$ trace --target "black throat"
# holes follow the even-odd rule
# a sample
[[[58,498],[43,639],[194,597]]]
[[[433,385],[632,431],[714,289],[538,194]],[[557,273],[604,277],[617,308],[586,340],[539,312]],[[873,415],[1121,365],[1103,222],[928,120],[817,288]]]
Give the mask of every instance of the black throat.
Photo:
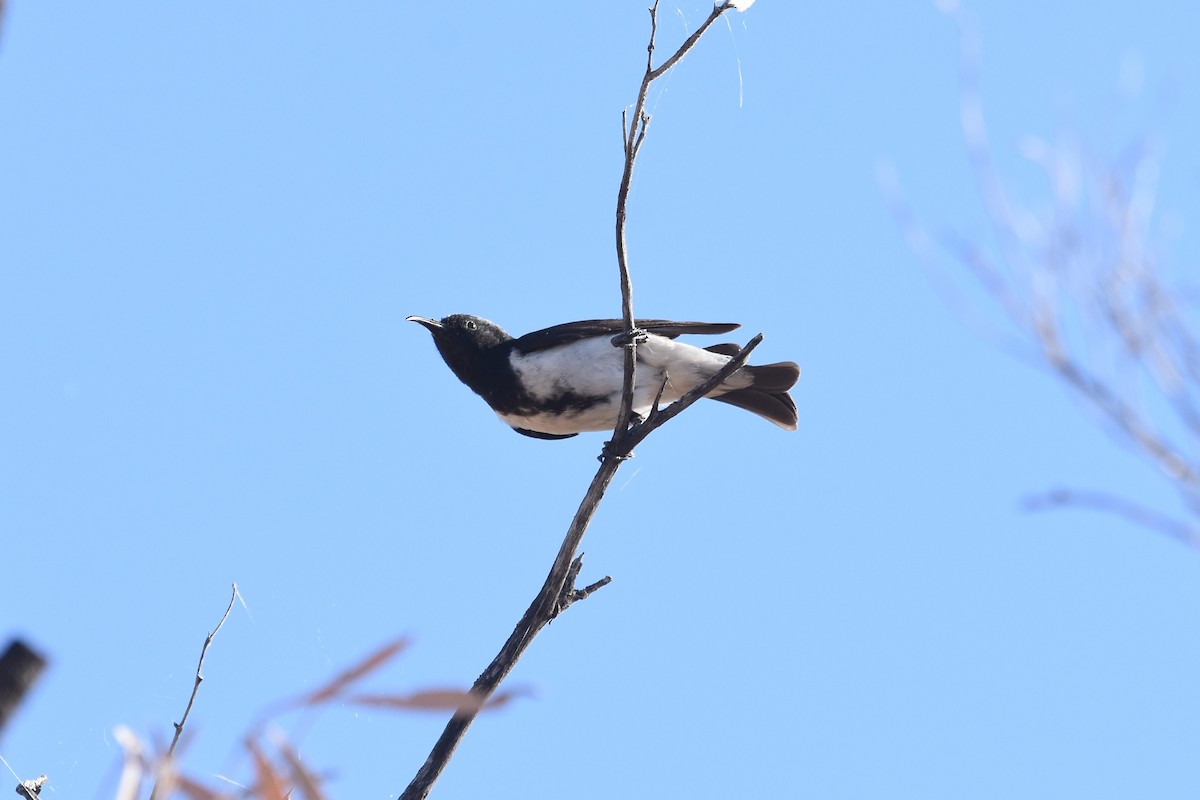
[[[452,346],[445,347],[437,340],[438,349],[447,364],[459,379],[481,397],[495,410],[502,413],[512,412],[522,405],[524,393],[518,383],[510,362],[510,356],[514,348],[511,340],[487,348],[466,352]]]

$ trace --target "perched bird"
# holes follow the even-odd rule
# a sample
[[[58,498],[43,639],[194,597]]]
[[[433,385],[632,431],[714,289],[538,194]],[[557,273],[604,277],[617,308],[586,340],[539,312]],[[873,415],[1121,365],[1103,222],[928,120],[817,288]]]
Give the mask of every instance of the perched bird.
[[[466,314],[454,314],[439,320],[416,316],[406,318],[428,328],[442,357],[458,378],[486,401],[502,421],[521,434],[541,439],[563,439],[585,431],[613,430],[617,422],[624,379],[624,353],[611,339],[625,330],[621,319],[584,320],[555,326],[514,338],[490,321]],[[673,341],[682,334],[721,334],[738,328],[738,324],[686,322],[646,319],[635,324],[649,335],[637,348],[633,411],[644,419],[649,414],[661,387],[663,404],[673,402],[718,372],[740,348],[733,344],[719,344],[704,349]],[[750,411],[789,431],[797,428],[797,409],[788,391],[799,378],[799,367],[790,361],[760,366],[744,365],[706,396]]]

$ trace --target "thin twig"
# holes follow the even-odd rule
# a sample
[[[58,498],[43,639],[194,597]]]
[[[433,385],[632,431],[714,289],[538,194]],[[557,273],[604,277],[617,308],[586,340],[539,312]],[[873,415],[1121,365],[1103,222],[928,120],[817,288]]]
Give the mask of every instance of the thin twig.
[[[665,392],[666,387],[670,381],[669,371],[663,370],[663,378],[657,391],[651,407],[651,411],[657,411],[660,407],[662,398]]]
[[[164,763],[169,763],[183,732],[184,727],[194,703],[200,686],[203,680],[202,670],[207,651],[216,635],[225,623],[237,598],[238,592],[236,582],[232,586],[231,599],[217,626],[205,638],[196,669],[193,687],[184,712],[179,722],[173,723],[175,731],[170,745],[164,759]],[[155,800],[159,789],[159,784],[157,780],[151,792],[151,800]]]
[[[729,1],[714,6],[710,14],[695,32],[660,67],[654,68],[653,61],[657,29],[658,0],[649,9],[651,28],[647,51],[646,69],[635,102],[631,119],[622,111],[622,125],[625,159],[616,205],[615,237],[622,301],[622,316],[625,332],[620,344],[625,348],[624,375],[621,404],[613,437],[628,428],[632,419],[638,333],[633,310],[632,291],[628,262],[626,227],[628,197],[636,159],[646,135],[650,117],[644,110],[650,85],[680,61],[694,46],[707,29],[723,14],[734,7]]]
[[[574,557],[597,508],[622,461],[646,435],[704,395],[693,392],[634,428],[630,428],[637,345],[640,337],[635,325],[625,232],[628,198],[636,156],[645,138],[649,118],[644,109],[650,83],[679,61],[721,14],[732,7],[728,1],[716,7],[699,29],[657,70],[652,67],[657,25],[657,0],[650,10],[651,27],[646,70],[630,120],[625,111],[622,115],[622,130],[625,161],[617,198],[615,236],[621,291],[624,335],[614,342],[625,349],[622,403],[612,440],[605,447],[605,455],[573,518],[545,582],[495,658],[473,683],[471,697],[452,716],[427,758],[399,799],[418,800],[426,797],[488,697],[493,694],[541,629],[572,603],[582,599],[609,582],[608,576],[580,590],[574,589],[574,581],[582,567],[582,557]],[[751,346],[737,355],[720,373],[704,385],[709,391],[745,362]]]
[[[709,16],[701,25],[680,47],[673,56],[669,58],[661,65],[650,73],[650,80],[656,79],[676,65],[693,47],[707,30],[721,15],[735,7],[732,3],[726,2],[714,6]],[[657,0],[654,7],[657,8]]]
[[[610,576],[606,576],[581,589],[576,589],[572,591],[570,598],[570,602],[575,602],[584,599],[599,589],[611,583],[612,579]]]

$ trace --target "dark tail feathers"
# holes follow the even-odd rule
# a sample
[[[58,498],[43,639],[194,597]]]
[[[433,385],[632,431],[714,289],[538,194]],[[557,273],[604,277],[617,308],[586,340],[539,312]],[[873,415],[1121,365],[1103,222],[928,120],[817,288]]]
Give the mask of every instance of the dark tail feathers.
[[[796,430],[798,421],[796,406],[788,391],[799,379],[800,371],[798,365],[792,362],[781,362],[758,366],[745,365],[742,369],[748,372],[754,379],[753,385],[747,388],[733,391],[711,398],[749,411],[787,430]],[[706,348],[710,351],[729,356],[735,355],[740,349],[736,344],[722,344]]]

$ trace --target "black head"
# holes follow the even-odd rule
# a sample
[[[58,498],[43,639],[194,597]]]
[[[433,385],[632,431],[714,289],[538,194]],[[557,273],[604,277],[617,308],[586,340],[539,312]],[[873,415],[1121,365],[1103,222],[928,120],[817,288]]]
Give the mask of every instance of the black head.
[[[419,323],[429,330],[442,357],[458,378],[480,394],[486,394],[481,382],[491,370],[498,356],[502,361],[507,355],[497,349],[513,340],[511,336],[498,326],[488,320],[465,314],[454,314],[439,320],[410,315],[407,320]]]

